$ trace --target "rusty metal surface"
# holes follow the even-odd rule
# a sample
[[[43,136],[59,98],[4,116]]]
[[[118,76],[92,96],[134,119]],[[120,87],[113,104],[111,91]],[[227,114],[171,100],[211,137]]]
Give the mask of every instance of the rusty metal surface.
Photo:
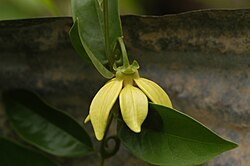
[[[168,93],[173,101],[174,107],[190,115],[203,123],[224,137],[239,143],[239,148],[225,153],[203,165],[208,166],[248,166],[250,162],[250,35],[250,10],[236,10],[212,11],[208,10],[160,17],[149,17],[127,16],[122,17],[125,40],[127,45],[129,54],[141,64],[140,72],[142,76],[149,78],[160,84]],[[92,66],[81,60],[72,48],[67,34],[72,22],[71,18],[47,18],[41,19],[6,21],[0,22],[0,90],[19,87],[35,90],[53,104],[73,114],[80,122],[87,113],[90,100],[106,80],[101,77]],[[136,159],[123,148],[114,158],[107,161],[106,165],[122,165],[126,166],[133,165],[148,165]],[[63,161],[66,166],[76,166],[80,163],[86,165],[96,165],[96,155],[89,158]],[[0,105],[0,134],[10,136],[14,135],[8,129],[8,123],[5,118],[3,109]]]

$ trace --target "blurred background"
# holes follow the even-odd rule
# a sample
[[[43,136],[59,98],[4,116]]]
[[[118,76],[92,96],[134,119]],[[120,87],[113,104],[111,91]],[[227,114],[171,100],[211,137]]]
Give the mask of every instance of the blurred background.
[[[152,15],[161,15],[177,13],[193,10],[213,8],[250,8],[250,0],[120,0],[121,9],[121,14],[129,14]],[[0,20],[12,19],[29,18],[37,17],[58,16],[70,16],[71,14],[70,4],[70,0],[0,0]]]

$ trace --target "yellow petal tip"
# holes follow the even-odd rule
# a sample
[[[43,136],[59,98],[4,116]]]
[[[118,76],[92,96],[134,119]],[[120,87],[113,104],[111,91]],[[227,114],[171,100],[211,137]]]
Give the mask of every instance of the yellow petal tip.
[[[136,133],[140,133],[141,132],[141,128],[135,128],[137,129],[132,129],[134,130],[130,129]]]
[[[90,120],[90,116],[89,115],[85,118],[84,122],[85,124],[89,122]]]
[[[141,126],[143,122],[146,118],[148,113],[148,100],[145,94],[138,88],[131,85],[128,85],[121,91],[119,99],[120,102],[121,112],[123,119],[126,124],[133,132],[137,133],[141,132]]]
[[[96,137],[98,141],[102,141],[103,137],[104,136],[96,136]]]
[[[135,79],[135,81],[138,86],[148,97],[153,103],[162,105],[168,107],[172,108],[172,103],[168,95],[159,85],[152,81],[144,78],[137,78],[139,79]]]
[[[107,127],[107,123],[110,112],[114,104],[117,99],[122,88],[123,81],[121,80],[113,79],[104,85],[97,93],[93,99],[91,103],[89,112],[91,121],[94,131],[96,137],[99,141],[103,139],[106,127]]]

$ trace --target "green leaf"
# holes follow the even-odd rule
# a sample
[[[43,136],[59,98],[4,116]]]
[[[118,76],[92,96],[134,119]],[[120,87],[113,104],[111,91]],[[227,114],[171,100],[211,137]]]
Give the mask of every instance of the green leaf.
[[[118,134],[122,142],[133,154],[139,158],[152,164],[172,166],[180,166],[197,165],[205,162],[225,151],[235,148],[237,145],[220,137],[200,123],[185,114],[170,108],[154,104],[150,104],[150,111],[148,116],[142,127],[142,133],[137,134],[128,129],[122,121],[119,121]]]
[[[116,44],[118,37],[122,36],[122,31],[119,13],[118,6],[118,0],[109,0],[108,15],[109,23],[108,25],[109,37],[108,41],[109,45],[109,53],[106,52],[105,37],[104,13],[102,9],[102,1],[94,0],[72,0],[72,9],[74,22],[75,22],[72,28],[70,35],[72,40],[77,40],[72,42],[72,43],[76,49],[82,56],[86,58],[85,54],[82,50],[84,49],[94,65],[97,69],[104,77],[109,78],[113,77],[113,74],[111,77],[111,72],[106,76],[107,71],[103,71],[105,70],[112,71],[113,61],[114,63],[115,58],[113,54],[113,50]],[[75,35],[77,30],[79,34],[79,37],[78,39]],[[79,43],[79,38],[81,39],[81,46]],[[79,24],[77,29],[75,24]],[[108,65],[108,69],[106,68]]]
[[[79,35],[80,37],[80,39],[86,52],[91,60],[93,64],[102,76],[104,76],[104,77],[109,79],[113,77],[115,75],[107,69],[96,57],[92,52],[85,42],[82,38],[83,37]],[[78,18],[75,23],[77,24],[78,22],[78,30],[79,28]]]
[[[98,2],[95,0],[72,0],[72,5],[73,19],[74,21],[78,20],[79,26],[79,34],[83,41],[85,41],[86,45],[93,53],[99,61],[103,64],[107,64],[107,58],[105,52],[105,45],[104,32],[102,28],[104,27],[103,18],[102,12]]]
[[[7,91],[3,93],[3,99],[6,110],[6,112],[11,123],[16,132],[27,142],[46,152],[58,156],[73,157],[86,155],[94,150],[90,138],[84,129],[72,118],[66,114],[44,103],[38,96],[27,90],[18,89],[16,90]]]
[[[81,57],[89,62],[90,62],[90,60],[88,56],[85,51],[81,42],[81,40],[79,36],[78,25],[78,21],[76,20],[70,30],[69,34],[72,45],[76,51]]]
[[[57,164],[51,161],[47,158],[41,154],[32,150],[31,150],[13,142],[8,139],[1,137],[0,138],[0,165],[3,166],[57,166]]]
[[[118,0],[109,0],[109,9],[108,13],[109,21],[109,33],[110,39],[109,37],[110,43],[111,51],[113,51],[114,48],[118,39],[118,38],[122,36],[122,29],[119,10],[119,5]],[[110,52],[111,55],[113,53],[111,52]]]
[[[101,74],[106,78],[111,78],[115,75],[109,71],[95,56],[91,51],[83,40],[80,36],[78,29],[79,25],[78,20],[77,18],[76,20],[71,28],[69,33],[70,35],[71,42],[73,46],[77,52],[81,57],[85,59],[89,62],[92,61],[93,64],[99,72]]]

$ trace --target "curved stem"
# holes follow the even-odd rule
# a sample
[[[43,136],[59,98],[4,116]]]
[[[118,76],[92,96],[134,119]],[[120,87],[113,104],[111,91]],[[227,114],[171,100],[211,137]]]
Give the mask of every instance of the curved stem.
[[[122,54],[123,61],[123,65],[124,67],[128,67],[129,65],[129,60],[127,54],[127,53],[124,42],[122,37],[119,37],[118,40],[121,50]]]
[[[108,137],[107,139],[105,139],[104,143],[101,148],[101,152],[103,155],[104,159],[111,157],[117,153],[120,147],[120,139],[116,136],[112,136]],[[113,140],[115,144],[114,148],[113,146],[111,150],[109,149],[105,149],[110,147],[107,146],[109,146],[108,144],[110,140]]]

